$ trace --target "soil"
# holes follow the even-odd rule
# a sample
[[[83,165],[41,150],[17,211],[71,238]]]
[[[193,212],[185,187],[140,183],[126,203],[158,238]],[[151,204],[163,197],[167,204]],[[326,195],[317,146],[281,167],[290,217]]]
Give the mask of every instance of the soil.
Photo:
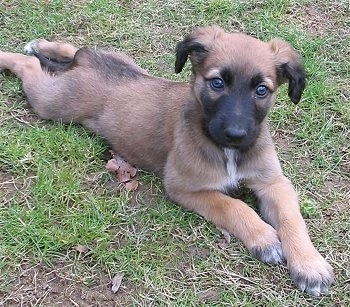
[[[3,306],[124,306],[128,305],[131,295],[134,290],[124,280],[120,289],[116,294],[111,291],[111,280],[107,275],[102,273],[98,276],[94,276],[89,282],[89,284],[85,284],[74,277],[74,272],[73,265],[66,265],[57,261],[51,268],[41,264],[32,266],[23,265],[17,274],[10,283],[9,291],[0,291],[0,305]]]
[[[6,289],[0,289],[0,306],[125,306],[132,305],[132,298],[137,289],[125,277],[121,285],[117,293],[113,293],[111,287],[111,281],[113,277],[104,272],[92,275],[88,280],[79,280],[74,273],[74,265],[60,260],[49,266],[42,264],[33,265],[23,264],[11,273]],[[306,7],[297,6],[290,10],[290,20],[298,22],[300,26],[309,31],[313,36],[325,32],[332,34],[344,34],[345,28],[338,24],[331,24],[332,19],[329,15],[339,15],[336,5],[325,15],[325,8],[310,4]],[[0,169],[0,176],[1,206],[6,205],[6,201],[25,186],[25,183],[17,181],[4,170]],[[324,189],[331,190],[335,185],[339,188],[349,191],[350,184],[349,180],[332,178]],[[22,123],[30,125],[33,120],[37,121],[30,112],[24,111],[24,114],[11,114],[14,119]],[[208,250],[189,248],[189,255],[205,259],[208,255]],[[203,293],[201,300],[206,301],[217,298],[217,292],[209,292]],[[284,137],[276,136],[278,147],[288,148],[288,140]],[[146,188],[141,186],[143,197],[153,198],[145,192]],[[345,205],[339,202],[338,211],[345,210]],[[131,201],[131,205],[135,205],[135,200],[138,196],[137,191]]]

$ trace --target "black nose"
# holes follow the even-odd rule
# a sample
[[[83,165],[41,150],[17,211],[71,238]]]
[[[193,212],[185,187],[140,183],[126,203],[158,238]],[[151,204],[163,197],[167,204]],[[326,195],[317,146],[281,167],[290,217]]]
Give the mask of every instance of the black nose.
[[[247,137],[247,132],[243,129],[239,128],[231,127],[230,128],[226,128],[224,131],[224,133],[227,139],[231,141],[241,141],[246,135]]]

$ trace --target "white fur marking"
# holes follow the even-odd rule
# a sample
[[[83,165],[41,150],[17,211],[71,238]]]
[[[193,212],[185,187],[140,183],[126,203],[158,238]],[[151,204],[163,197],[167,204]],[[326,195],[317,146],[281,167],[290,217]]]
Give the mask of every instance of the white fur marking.
[[[239,177],[237,173],[237,162],[236,164],[237,155],[236,151],[231,149],[224,149],[225,157],[226,155],[227,161],[226,165],[228,176],[226,185],[229,187],[237,187],[239,179]]]
[[[38,40],[34,39],[36,40],[33,40],[26,44],[24,48],[24,53],[28,55],[33,55],[36,51],[37,53],[37,46]]]

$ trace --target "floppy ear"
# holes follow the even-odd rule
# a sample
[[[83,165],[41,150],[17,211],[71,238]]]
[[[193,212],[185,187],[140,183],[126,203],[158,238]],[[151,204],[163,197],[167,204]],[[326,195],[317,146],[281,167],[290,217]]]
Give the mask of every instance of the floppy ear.
[[[282,40],[278,39],[274,39],[269,42],[270,47],[275,55],[276,68],[277,72],[277,80],[279,85],[288,82],[288,94],[292,102],[296,104],[300,101],[303,92],[305,87],[306,78],[306,74],[299,55],[288,43]]]
[[[189,56],[191,57],[191,61],[192,65],[194,65],[198,64],[203,61],[207,52],[207,51],[204,46],[200,43],[195,41],[193,35],[188,35],[190,36],[185,37],[185,39],[177,44],[176,51],[175,73],[180,73],[182,70]]]

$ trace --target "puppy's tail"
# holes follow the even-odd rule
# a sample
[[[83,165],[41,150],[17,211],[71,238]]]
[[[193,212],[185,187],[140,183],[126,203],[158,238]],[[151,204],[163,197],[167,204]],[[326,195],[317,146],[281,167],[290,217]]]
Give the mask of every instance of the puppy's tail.
[[[38,58],[43,69],[44,69],[51,73],[64,72],[71,69],[73,65],[73,59],[74,58],[61,61],[59,61],[45,57],[43,54],[36,52],[31,53]]]

